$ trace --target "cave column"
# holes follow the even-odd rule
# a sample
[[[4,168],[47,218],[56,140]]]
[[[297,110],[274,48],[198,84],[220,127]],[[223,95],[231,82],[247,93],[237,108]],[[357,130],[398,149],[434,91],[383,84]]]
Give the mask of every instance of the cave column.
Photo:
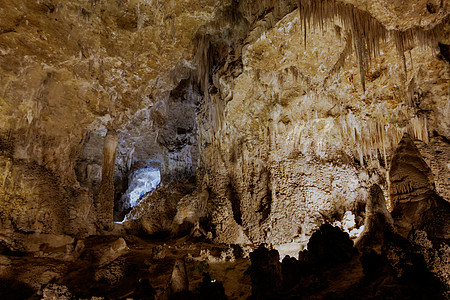
[[[114,171],[116,154],[118,143],[118,136],[116,130],[108,130],[104,141],[102,163],[102,180],[97,194],[95,198],[95,204],[97,215],[97,224],[100,230],[108,230],[111,228],[113,220],[114,198]]]

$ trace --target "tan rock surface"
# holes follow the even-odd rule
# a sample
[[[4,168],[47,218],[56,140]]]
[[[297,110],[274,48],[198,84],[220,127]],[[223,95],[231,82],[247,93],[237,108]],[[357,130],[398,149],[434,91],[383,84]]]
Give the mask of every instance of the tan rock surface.
[[[370,185],[379,183],[387,197],[389,179],[387,173],[393,152],[405,131],[425,144],[421,149],[433,170],[439,193],[448,200],[448,170],[438,166],[448,164],[448,152],[433,142],[440,137],[445,141],[450,136],[449,65],[435,47],[437,42],[448,43],[448,3],[436,1],[332,1],[320,11],[311,0],[310,20],[299,14],[296,1],[149,1],[140,0],[118,1],[18,1],[1,4],[0,11],[0,128],[3,173],[0,188],[3,228],[14,231],[88,236],[96,232],[95,223],[104,218],[94,208],[93,196],[100,186],[101,154],[107,129],[119,132],[114,179],[116,200],[126,190],[129,173],[143,166],[158,166],[165,181],[193,175],[197,169],[198,194],[208,193],[206,212],[213,223],[217,240],[225,242],[246,241],[283,243],[305,238],[324,221],[341,219],[346,211],[352,211],[360,221]],[[163,227],[171,228],[177,208],[172,206],[169,220]],[[357,26],[349,24],[349,11],[358,16]],[[112,195],[110,183],[107,204],[109,221]],[[305,36],[303,21],[312,23]],[[432,159],[431,151],[440,151],[437,161]],[[5,234],[3,240],[11,246],[11,240]],[[410,44],[409,35],[415,36],[415,44]],[[366,42],[366,50],[356,44]],[[360,34],[366,28],[365,39]]]
[[[311,27],[306,36],[306,46],[297,11],[293,11],[257,39],[250,39],[242,51],[242,67],[236,75],[225,66],[218,68],[213,76],[213,83],[218,92],[210,97],[216,116],[202,128],[210,145],[205,149],[203,162],[211,188],[218,200],[209,202],[228,218],[234,217],[251,240],[275,243],[284,243],[307,236],[324,221],[340,218],[347,209],[356,213],[367,198],[368,190],[373,183],[381,184],[387,197],[387,173],[392,155],[404,132],[409,132],[416,138],[428,144],[432,134],[449,135],[448,87],[449,65],[429,49],[414,47],[407,54],[406,75],[393,40],[388,39],[380,44],[380,53],[366,68],[366,91],[362,89],[356,58],[346,44],[350,37],[345,27],[337,20],[322,29]],[[394,13],[408,11],[402,26],[420,26],[406,17],[418,15],[417,9],[404,3],[376,1],[369,11],[389,30],[401,25],[381,12],[386,9]],[[448,179],[441,176],[437,184],[442,188]],[[215,132],[207,133],[214,123],[219,123]],[[441,159],[445,166],[450,157],[445,154]],[[446,17],[445,8],[436,19]],[[227,193],[231,188],[234,194]]]

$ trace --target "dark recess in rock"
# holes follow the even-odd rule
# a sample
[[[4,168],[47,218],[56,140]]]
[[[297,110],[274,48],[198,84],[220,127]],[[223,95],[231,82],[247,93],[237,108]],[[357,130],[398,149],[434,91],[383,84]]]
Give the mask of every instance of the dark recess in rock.
[[[230,201],[232,206],[233,216],[235,220],[238,224],[242,225],[242,220],[241,205],[238,193],[236,192],[231,183],[227,186]]]
[[[445,60],[449,63],[450,63],[450,45],[444,44],[439,42],[438,44],[440,51],[440,53]]]

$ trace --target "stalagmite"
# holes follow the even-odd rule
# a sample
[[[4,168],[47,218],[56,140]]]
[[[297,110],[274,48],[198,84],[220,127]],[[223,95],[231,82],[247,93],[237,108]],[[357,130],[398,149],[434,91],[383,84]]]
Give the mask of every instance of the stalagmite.
[[[386,206],[386,201],[384,197],[382,189],[377,185],[373,185],[370,189],[370,196],[366,204],[365,213],[364,230],[356,241],[355,246],[361,250],[369,248],[380,250],[383,242],[385,233],[393,231],[393,220]]]
[[[413,228],[426,231],[431,238],[448,238],[450,226],[450,204],[439,196],[435,191],[433,175],[413,141],[407,133],[405,133],[394,155],[389,173],[390,181],[390,192],[393,210],[392,213],[395,227],[400,234],[406,237]]]
[[[168,289],[169,293],[169,295],[173,295],[178,294],[189,291],[189,283],[187,273],[186,264],[184,260],[180,259],[176,260],[174,265],[172,275],[170,280]]]
[[[0,299],[56,298],[101,299],[259,299],[312,299],[433,298],[442,291],[429,280],[416,280],[426,266],[408,258],[411,244],[395,232],[396,227],[405,238],[411,226],[420,227],[433,242],[449,238],[450,186],[448,179],[450,108],[447,95],[449,76],[449,1],[327,0],[126,0],[13,0],[0,3]],[[426,239],[427,267],[445,271],[450,248],[437,249]],[[417,151],[396,146],[406,131]],[[407,265],[413,276],[394,276],[397,265]],[[367,228],[359,242],[362,261],[351,243],[363,230]],[[393,219],[388,211],[389,192],[392,198]]]
[[[102,177],[100,186],[97,194],[95,198],[95,203],[98,219],[98,224],[100,230],[109,230],[113,220],[114,194],[114,183],[113,179],[115,163],[116,154],[118,143],[118,136],[116,130],[108,130],[104,141],[102,163]]]

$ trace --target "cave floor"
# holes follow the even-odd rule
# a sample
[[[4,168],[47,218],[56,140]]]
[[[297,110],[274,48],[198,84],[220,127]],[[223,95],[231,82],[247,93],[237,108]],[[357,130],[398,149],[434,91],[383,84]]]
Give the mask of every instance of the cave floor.
[[[251,262],[247,256],[250,249],[235,247],[234,253],[238,253],[237,258],[230,254],[233,247],[215,244],[202,240],[186,237],[174,240],[153,239],[131,235],[122,236],[95,236],[84,240],[85,249],[78,258],[68,261],[52,258],[35,257],[17,254],[0,255],[0,299],[165,299],[165,292],[168,288],[175,262],[182,258],[186,263],[186,271],[189,282],[189,291],[198,296],[206,271],[210,274],[212,282],[222,282],[227,299],[248,299],[252,294]],[[371,299],[381,299],[376,296],[379,291],[383,295],[411,295],[408,291],[412,286],[398,280],[393,272],[386,269],[374,277],[369,278],[364,276],[363,269],[360,261],[361,255],[357,254],[349,261],[325,268],[315,269],[311,271],[280,294],[281,299],[361,299],[360,297]],[[126,242],[127,250],[115,256],[110,254],[115,242],[122,239]],[[110,257],[105,264],[98,263],[105,255]],[[50,297],[44,297],[50,286]],[[71,297],[64,298],[69,292]]]
[[[0,294],[9,299],[41,299],[41,295],[35,294],[36,290],[47,283],[53,283],[66,286],[74,298],[85,298],[89,299],[93,296],[109,299],[149,299],[160,298],[167,287],[171,277],[173,267],[176,260],[185,258],[190,291],[195,292],[204,278],[203,273],[208,272],[213,280],[221,281],[229,299],[247,299],[251,294],[251,282],[248,270],[250,266],[250,260],[246,258],[229,259],[223,255],[229,247],[186,238],[174,240],[160,240],[150,239],[134,236],[123,236],[129,249],[126,253],[105,266],[99,267],[97,261],[99,250],[118,239],[118,236],[104,236],[102,237],[92,237],[85,240],[85,249],[79,258],[71,262],[47,258],[37,258],[26,256],[9,256],[12,275],[7,280],[3,280],[3,285],[9,286],[1,289]]]
[[[14,271],[8,280],[3,280],[3,285],[9,286],[0,290],[0,294],[7,299],[41,299],[42,289],[45,285],[54,283],[60,286],[66,286],[75,299],[90,299],[94,296],[109,299],[160,299],[168,286],[176,259],[185,259],[190,291],[195,293],[200,288],[205,272],[209,273],[212,280],[222,283],[228,299],[248,299],[252,292],[250,270],[250,258],[229,258],[230,247],[186,237],[175,240],[159,240],[130,235],[121,236],[126,242],[128,251],[104,266],[99,266],[98,261],[102,251],[119,238],[118,236],[101,236],[91,237],[85,240],[85,249],[79,258],[70,262],[49,258],[38,258],[27,256],[8,256],[11,262],[9,268]],[[325,271],[319,276],[306,277],[295,289],[310,290],[307,294],[307,299],[321,299],[329,293],[341,293],[359,281],[363,276],[362,267],[357,256],[350,262]]]

